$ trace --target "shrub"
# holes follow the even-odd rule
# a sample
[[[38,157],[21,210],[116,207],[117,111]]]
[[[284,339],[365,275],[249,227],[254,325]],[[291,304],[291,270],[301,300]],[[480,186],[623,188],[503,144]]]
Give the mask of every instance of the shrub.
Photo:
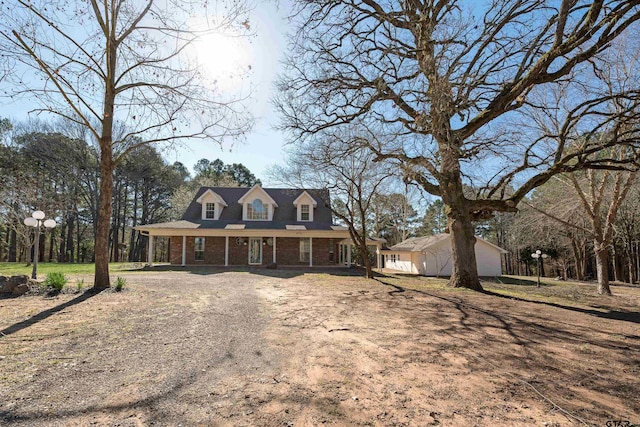
[[[126,284],[126,279],[123,277],[118,276],[116,282],[115,290],[118,292],[119,292],[123,289]]]
[[[63,273],[59,272],[52,272],[47,274],[44,284],[53,288],[57,291],[61,291],[66,283],[67,283],[67,279]]]

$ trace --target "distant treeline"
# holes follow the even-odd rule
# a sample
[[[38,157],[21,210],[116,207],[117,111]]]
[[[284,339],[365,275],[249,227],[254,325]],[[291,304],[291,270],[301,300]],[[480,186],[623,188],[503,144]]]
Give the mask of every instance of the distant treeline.
[[[40,243],[40,261],[75,262],[93,262],[99,185],[99,158],[97,148],[82,135],[74,135],[73,128],[66,132],[46,124],[24,126],[17,131],[7,119],[0,119],[0,261],[27,262],[31,261],[34,229],[24,225],[23,220],[35,210],[45,211],[46,217],[56,219],[57,227],[44,233]],[[143,146],[132,151],[116,166],[114,174],[113,209],[110,236],[110,257],[112,261],[146,261],[147,238],[132,228],[138,225],[178,219],[196,188],[203,185],[251,186],[260,181],[242,164],[225,165],[222,161],[201,159],[194,167],[196,173],[193,177],[183,163],[168,164],[154,146]],[[159,261],[166,257],[166,243],[159,239],[156,254]]]

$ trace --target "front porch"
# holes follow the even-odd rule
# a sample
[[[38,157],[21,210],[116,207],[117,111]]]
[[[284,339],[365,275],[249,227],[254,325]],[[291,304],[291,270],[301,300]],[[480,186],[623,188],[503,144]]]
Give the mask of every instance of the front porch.
[[[348,239],[338,239],[322,237],[284,237],[280,236],[264,237],[231,235],[223,236],[163,236],[150,234],[148,243],[149,265],[153,265],[155,237],[169,237],[169,261],[172,265],[191,266],[197,265],[220,266],[266,266],[272,264],[294,267],[324,267],[337,266],[352,267],[352,241]],[[376,246],[376,251],[379,255],[380,242],[371,240],[370,244]],[[380,269],[380,257],[376,256],[376,266]]]

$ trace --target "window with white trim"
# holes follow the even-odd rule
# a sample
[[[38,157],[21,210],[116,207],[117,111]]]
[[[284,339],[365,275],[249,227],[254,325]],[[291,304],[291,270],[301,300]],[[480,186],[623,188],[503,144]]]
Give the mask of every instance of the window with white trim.
[[[206,203],[205,208],[205,219],[215,219],[215,203]]]
[[[247,204],[247,220],[268,220],[268,206],[259,199],[255,199],[252,203]]]
[[[194,246],[195,250],[194,255],[194,260],[197,261],[204,261],[205,237],[195,237]]]
[[[300,238],[300,262],[309,262],[310,256],[310,239],[308,238]]]
[[[300,206],[300,220],[303,221],[310,221],[310,205],[306,204],[304,204]]]
[[[329,261],[332,262],[334,261],[334,243],[333,239],[329,239]]]

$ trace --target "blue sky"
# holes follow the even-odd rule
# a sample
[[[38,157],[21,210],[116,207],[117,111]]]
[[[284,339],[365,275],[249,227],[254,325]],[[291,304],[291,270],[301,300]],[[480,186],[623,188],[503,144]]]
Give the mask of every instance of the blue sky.
[[[249,76],[241,84],[252,87],[252,95],[247,104],[255,118],[255,126],[244,142],[237,143],[231,147],[227,146],[222,149],[219,145],[199,142],[186,144],[184,146],[164,150],[165,159],[169,162],[180,161],[192,170],[194,164],[201,158],[212,160],[219,158],[226,163],[241,163],[248,167],[265,185],[269,185],[264,172],[270,165],[284,162],[283,148],[285,141],[285,135],[273,128],[279,120],[270,101],[274,93],[274,80],[280,68],[280,64],[286,43],[285,38],[288,26],[285,18],[288,12],[287,2],[258,2],[250,17],[251,29],[256,35],[249,40],[237,40],[251,69]],[[15,122],[25,121],[32,106],[28,101],[9,102],[5,99],[0,99],[0,117],[8,118]]]

